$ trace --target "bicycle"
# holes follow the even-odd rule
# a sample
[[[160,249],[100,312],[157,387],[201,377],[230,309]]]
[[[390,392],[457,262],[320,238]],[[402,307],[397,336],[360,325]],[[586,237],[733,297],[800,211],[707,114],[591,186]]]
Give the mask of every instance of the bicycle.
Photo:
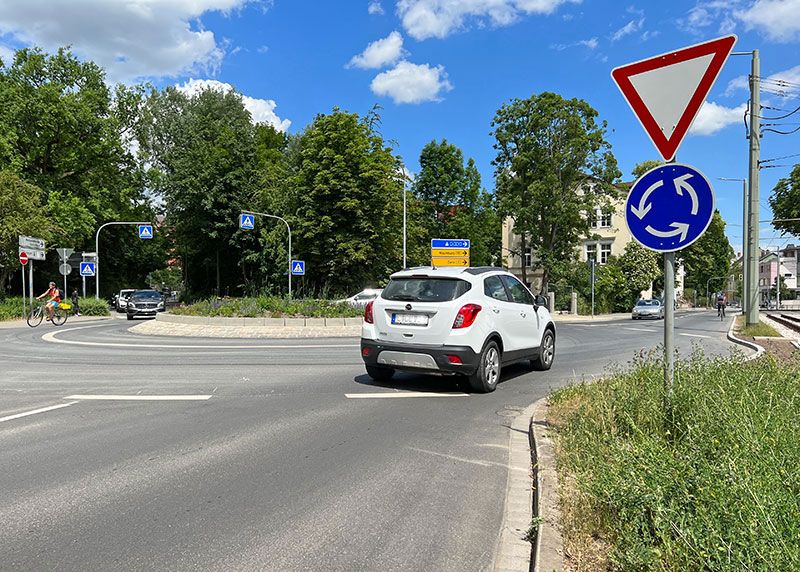
[[[717,306],[718,313],[718,317],[720,317],[720,321],[723,321],[725,317],[725,306],[721,304]]]
[[[67,320],[69,311],[72,305],[62,302],[54,308],[52,319],[53,326],[62,326]],[[46,313],[44,304],[38,303],[33,306],[27,318],[27,324],[31,327],[37,327],[43,320]]]

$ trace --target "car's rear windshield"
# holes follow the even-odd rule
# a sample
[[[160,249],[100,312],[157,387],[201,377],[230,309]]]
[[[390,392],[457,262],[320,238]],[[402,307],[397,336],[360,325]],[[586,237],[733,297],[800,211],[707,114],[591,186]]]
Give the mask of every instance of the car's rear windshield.
[[[161,300],[161,294],[155,291],[149,292],[137,292],[132,295],[136,299],[145,300],[149,299],[156,300]]]
[[[458,298],[470,290],[471,284],[464,280],[448,278],[414,277],[392,279],[382,293],[382,299],[397,301],[430,302],[444,302],[453,300]]]

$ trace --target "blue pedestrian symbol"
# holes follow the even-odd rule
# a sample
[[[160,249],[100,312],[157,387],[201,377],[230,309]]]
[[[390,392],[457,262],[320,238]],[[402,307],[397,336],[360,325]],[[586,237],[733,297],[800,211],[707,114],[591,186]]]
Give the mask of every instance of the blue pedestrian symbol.
[[[240,219],[239,223],[241,229],[250,230],[254,229],[254,215],[246,214],[240,214]]]
[[[305,275],[305,262],[300,260],[292,260],[291,269],[292,275]]]
[[[625,207],[625,218],[629,229],[635,240],[647,248],[658,252],[670,252],[682,249],[693,243],[705,232],[713,217],[715,200],[713,190],[707,178],[699,171],[687,165],[672,163],[654,168],[647,172],[635,182],[628,196]]]
[[[80,262],[80,276],[88,276],[90,277],[95,276],[95,262]]]
[[[153,229],[152,225],[139,225],[138,228],[139,239],[153,239]]]

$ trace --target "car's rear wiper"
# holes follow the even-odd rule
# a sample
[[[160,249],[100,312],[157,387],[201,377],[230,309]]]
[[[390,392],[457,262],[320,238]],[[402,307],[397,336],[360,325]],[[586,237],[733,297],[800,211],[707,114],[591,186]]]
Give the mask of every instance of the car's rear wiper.
[[[397,301],[419,301],[416,297],[408,295],[396,295],[391,298],[391,299]]]

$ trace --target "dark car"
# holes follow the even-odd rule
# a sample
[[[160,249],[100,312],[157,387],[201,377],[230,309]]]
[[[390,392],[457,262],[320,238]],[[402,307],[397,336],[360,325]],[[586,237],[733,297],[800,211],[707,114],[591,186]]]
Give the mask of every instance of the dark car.
[[[157,312],[163,312],[165,307],[162,294],[153,290],[136,290],[128,297],[126,307],[127,319],[131,320],[135,317],[155,317]]]

